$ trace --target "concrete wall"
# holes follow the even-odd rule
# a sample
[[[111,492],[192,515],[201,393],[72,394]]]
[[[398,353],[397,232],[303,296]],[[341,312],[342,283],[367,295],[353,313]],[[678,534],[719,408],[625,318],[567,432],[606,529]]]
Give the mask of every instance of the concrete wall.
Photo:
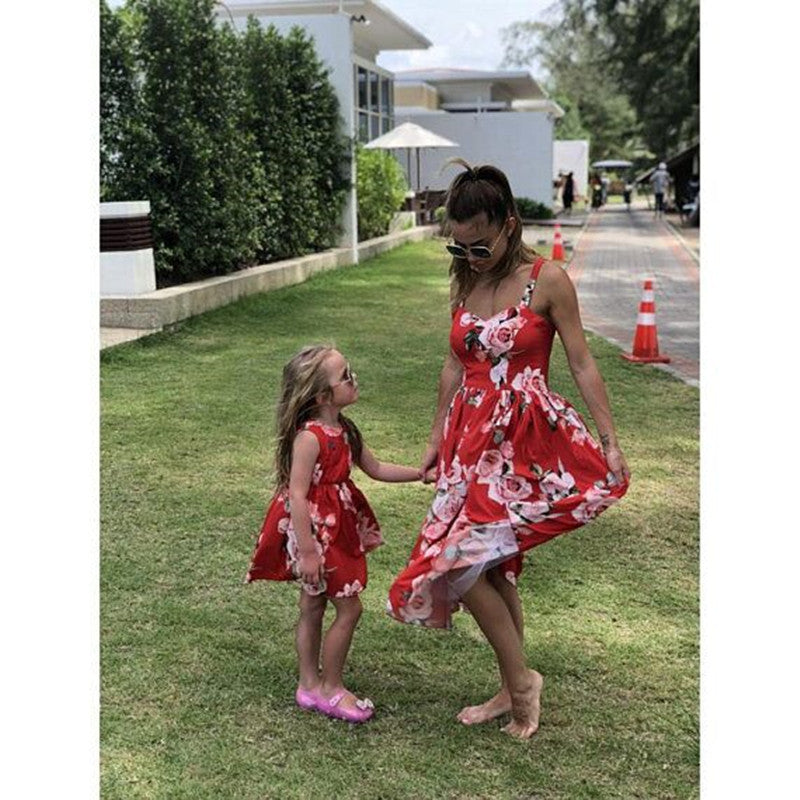
[[[420,151],[420,188],[446,189],[459,168],[451,166],[439,172],[448,158],[458,156],[473,164],[487,163],[497,166],[508,175],[514,196],[531,198],[552,207],[553,139],[553,123],[546,113],[524,112],[408,114],[396,107],[396,125],[409,120],[458,143],[456,148],[424,149]],[[406,153],[398,151],[396,155],[405,172],[406,166]],[[415,188],[416,169],[412,155],[412,175],[408,183]]]

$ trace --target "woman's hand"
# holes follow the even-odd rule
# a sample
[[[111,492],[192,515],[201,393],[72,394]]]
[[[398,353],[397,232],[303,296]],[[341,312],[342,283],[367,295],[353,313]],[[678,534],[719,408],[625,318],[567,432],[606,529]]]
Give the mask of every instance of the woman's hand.
[[[298,570],[299,576],[302,582],[308,584],[320,584],[323,578],[323,560],[320,554],[315,550],[307,552],[300,552],[298,559]]]
[[[438,452],[439,448],[438,445],[433,445],[429,444],[425,452],[422,457],[420,464],[420,471],[423,476],[423,480],[431,468],[435,468],[438,458]]]
[[[608,445],[604,450],[604,454],[609,468],[619,483],[624,483],[630,479],[630,471],[621,450],[618,445]]]
[[[436,467],[431,467],[422,473],[421,478],[423,483],[428,484],[436,481]]]

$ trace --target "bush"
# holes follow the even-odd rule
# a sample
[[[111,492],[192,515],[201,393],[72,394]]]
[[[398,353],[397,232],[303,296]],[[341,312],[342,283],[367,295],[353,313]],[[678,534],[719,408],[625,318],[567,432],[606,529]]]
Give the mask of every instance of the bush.
[[[357,156],[358,238],[362,240],[373,238],[387,234],[392,217],[400,209],[408,189],[404,174],[396,159],[387,152],[379,150],[369,150],[359,146]]]
[[[515,201],[518,211],[523,219],[550,219],[554,218],[554,213],[550,207],[538,201],[525,197],[516,197]]]
[[[328,71],[316,56],[312,42],[298,26],[282,38],[272,25],[265,32],[254,18],[250,18],[241,42],[241,69],[248,96],[244,125],[255,139],[265,174],[262,201],[266,209],[262,227],[261,257],[266,261],[301,255],[309,251],[328,249],[337,243],[344,204],[349,186],[349,144],[341,129],[338,99],[328,79]]]
[[[335,244],[349,180],[348,142],[342,134],[337,97],[308,37],[297,27],[284,39],[272,29],[265,33],[253,19],[243,35],[217,22],[214,0],[132,0],[114,12],[101,0],[101,197],[105,200],[150,200],[157,276],[160,286],[228,273],[255,263],[329,248]]]

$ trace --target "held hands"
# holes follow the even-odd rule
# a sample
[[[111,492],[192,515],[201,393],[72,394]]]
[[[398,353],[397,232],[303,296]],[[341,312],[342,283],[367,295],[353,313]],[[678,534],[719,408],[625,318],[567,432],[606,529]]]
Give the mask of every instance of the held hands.
[[[438,457],[438,446],[433,445],[429,445],[422,457],[420,465],[420,474],[422,482],[427,484],[436,480],[436,465]]]
[[[321,582],[323,578],[323,560],[320,554],[316,550],[312,550],[307,552],[300,552],[297,565],[299,576],[303,583],[310,584],[317,584]]]

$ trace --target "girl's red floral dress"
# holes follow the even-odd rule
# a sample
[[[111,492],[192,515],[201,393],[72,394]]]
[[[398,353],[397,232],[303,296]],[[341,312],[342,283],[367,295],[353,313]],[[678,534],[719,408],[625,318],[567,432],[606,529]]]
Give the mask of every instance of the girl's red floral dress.
[[[451,616],[463,595],[482,571],[503,563],[505,577],[514,584],[522,568],[522,552],[587,523],[624,495],[629,484],[616,482],[599,447],[576,410],[547,386],[549,359],[555,331],[550,321],[529,309],[530,299],[543,259],[533,266],[532,277],[521,302],[485,320],[458,307],[454,314],[449,343],[465,369],[462,382],[453,399],[446,419],[437,473],[436,494],[407,565],[391,586],[386,611],[397,620],[432,627],[451,627]]]
[[[357,595],[367,586],[367,574],[365,554],[383,543],[378,522],[366,499],[350,478],[352,456],[345,430],[328,426],[314,420],[305,423],[302,429],[312,432],[318,438],[320,450],[315,465],[307,499],[317,549],[324,558],[325,578],[320,584],[301,584],[309,594],[323,594],[330,598]],[[280,581],[296,580],[297,542],[290,514],[288,487],[284,487],[274,497],[268,509],[246,577],[246,582],[262,579]]]

